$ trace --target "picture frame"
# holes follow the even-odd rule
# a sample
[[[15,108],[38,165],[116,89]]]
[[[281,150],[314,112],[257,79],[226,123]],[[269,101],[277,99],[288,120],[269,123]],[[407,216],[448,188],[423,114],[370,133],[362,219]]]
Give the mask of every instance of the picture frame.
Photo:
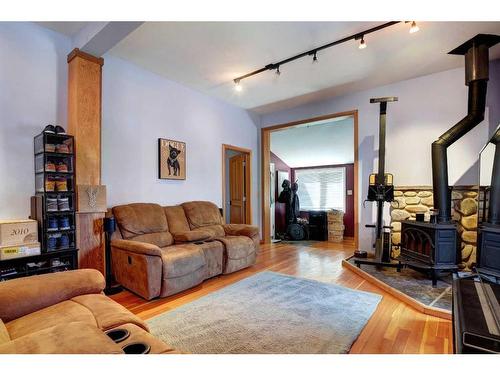
[[[158,178],[161,179],[182,180],[186,180],[186,143],[184,142],[162,138],[158,138]]]

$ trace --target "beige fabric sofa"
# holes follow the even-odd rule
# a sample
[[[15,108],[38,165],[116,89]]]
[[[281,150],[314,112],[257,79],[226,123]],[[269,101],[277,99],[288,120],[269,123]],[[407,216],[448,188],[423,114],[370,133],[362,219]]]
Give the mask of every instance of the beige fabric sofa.
[[[205,279],[221,274],[231,273],[250,266],[255,263],[260,241],[258,228],[250,225],[224,224],[218,208],[214,203],[202,201],[194,201],[175,206],[162,207],[152,203],[136,203],[118,206],[112,209],[118,228],[111,243],[113,272],[117,281],[126,288],[146,299],[169,296],[199,284]]]
[[[123,353],[122,347],[132,342],[143,342],[151,346],[151,353],[171,353],[176,352],[166,344],[150,335],[145,323],[122,306],[102,294],[106,282],[100,271],[85,269],[23,278],[0,282],[0,353],[17,354],[70,354],[101,353],[106,354]],[[130,333],[130,337],[117,345],[103,332],[114,328],[126,328]]]

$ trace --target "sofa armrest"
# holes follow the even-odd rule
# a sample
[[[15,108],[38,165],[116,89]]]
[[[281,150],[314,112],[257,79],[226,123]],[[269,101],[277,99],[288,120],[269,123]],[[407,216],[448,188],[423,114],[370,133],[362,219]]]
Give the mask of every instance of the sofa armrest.
[[[0,353],[3,354],[121,354],[123,352],[119,345],[115,343],[103,332],[98,328],[86,323],[76,322],[72,322],[67,324],[61,324],[20,337],[0,345]]]
[[[223,226],[224,230],[227,235],[244,236],[246,236],[252,238],[252,239],[260,236],[258,227],[245,224],[224,224]]]
[[[111,247],[119,249],[124,250],[138,254],[157,256],[161,257],[162,254],[161,250],[158,246],[149,243],[130,240],[115,239],[111,241]]]
[[[98,294],[102,292],[105,287],[105,280],[103,276],[99,271],[91,269],[83,269],[56,273],[40,275],[10,280],[0,283],[0,317],[5,323],[28,314],[80,295],[89,294]]]
[[[206,240],[211,239],[212,235],[209,232],[201,230],[192,230],[188,231],[181,231],[173,233],[172,232],[175,242],[179,242],[183,243],[188,242],[202,241]]]

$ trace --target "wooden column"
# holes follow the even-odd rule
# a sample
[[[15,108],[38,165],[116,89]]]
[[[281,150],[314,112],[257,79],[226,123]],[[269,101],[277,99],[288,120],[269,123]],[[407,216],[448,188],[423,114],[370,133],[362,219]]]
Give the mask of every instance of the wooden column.
[[[101,185],[101,88],[103,59],[88,54],[75,48],[68,56],[68,133],[75,137],[75,173],[76,185]],[[88,213],[78,212],[77,206],[77,246],[79,250],[79,268],[93,268],[105,273],[104,239],[102,231],[102,225],[103,213]]]

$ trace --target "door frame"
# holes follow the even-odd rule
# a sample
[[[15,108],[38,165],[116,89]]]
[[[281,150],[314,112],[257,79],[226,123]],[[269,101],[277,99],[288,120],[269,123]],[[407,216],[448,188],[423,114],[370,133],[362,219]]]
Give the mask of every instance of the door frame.
[[[270,197],[269,193],[270,189],[270,143],[271,133],[283,129],[306,123],[346,116],[352,116],[354,125],[354,193],[354,236],[355,248],[359,248],[359,217],[358,212],[359,208],[358,163],[358,109],[348,111],[330,114],[266,127],[261,129],[261,194],[262,230],[262,239],[264,243],[270,243]]]
[[[231,145],[227,144],[222,144],[222,208],[224,223],[226,219],[226,203],[227,201],[226,197],[228,193],[226,187],[226,174],[228,173],[226,170],[226,151],[230,150],[239,152],[245,155],[245,190],[246,194],[245,209],[245,223],[252,225],[252,211],[251,206],[252,196],[251,185],[252,187],[251,178],[251,170],[252,150],[245,148]]]

